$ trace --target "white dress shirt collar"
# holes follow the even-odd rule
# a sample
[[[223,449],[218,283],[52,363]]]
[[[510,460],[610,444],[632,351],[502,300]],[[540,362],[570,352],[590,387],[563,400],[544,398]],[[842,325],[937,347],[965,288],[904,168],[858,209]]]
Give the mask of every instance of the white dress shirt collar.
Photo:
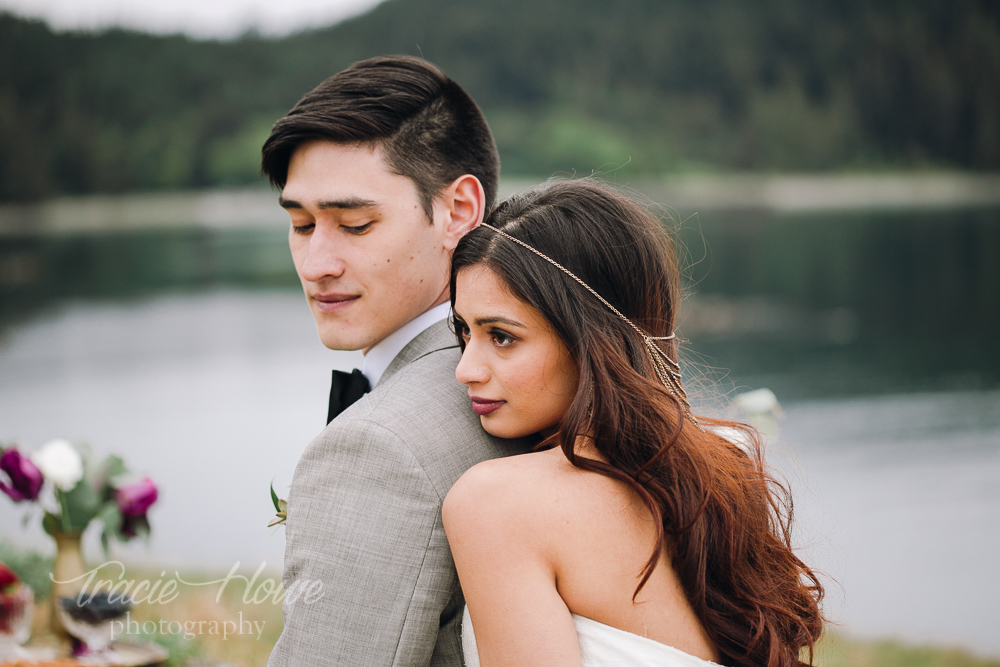
[[[398,329],[368,350],[364,357],[362,372],[369,381],[370,386],[374,388],[395,357],[405,348],[407,344],[432,325],[448,317],[450,310],[450,303],[446,301],[426,311]]]

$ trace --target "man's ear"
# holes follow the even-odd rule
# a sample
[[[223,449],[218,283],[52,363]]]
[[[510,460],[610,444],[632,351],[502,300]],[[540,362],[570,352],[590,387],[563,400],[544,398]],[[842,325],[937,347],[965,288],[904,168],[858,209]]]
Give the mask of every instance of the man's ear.
[[[449,250],[454,250],[458,242],[463,236],[481,223],[486,213],[485,193],[483,187],[478,178],[468,173],[456,179],[440,196],[440,203],[444,208],[444,245]]]

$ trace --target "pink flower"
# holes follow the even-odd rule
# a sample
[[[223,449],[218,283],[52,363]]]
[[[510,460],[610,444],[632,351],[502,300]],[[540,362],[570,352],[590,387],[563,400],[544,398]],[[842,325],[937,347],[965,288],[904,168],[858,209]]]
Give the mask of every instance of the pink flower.
[[[148,509],[158,498],[158,491],[151,478],[147,477],[140,481],[120,488],[116,492],[116,498],[118,506],[124,517],[135,518],[142,517],[147,513]]]
[[[35,500],[39,495],[43,482],[43,476],[38,467],[27,457],[22,455],[17,449],[12,447],[4,451],[0,459],[0,470],[6,473],[10,481],[9,485],[0,480],[0,490],[2,490],[16,502]]]

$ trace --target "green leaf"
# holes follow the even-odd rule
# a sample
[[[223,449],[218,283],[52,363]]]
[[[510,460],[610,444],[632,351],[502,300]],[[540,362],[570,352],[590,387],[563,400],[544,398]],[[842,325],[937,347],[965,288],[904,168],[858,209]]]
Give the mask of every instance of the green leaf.
[[[120,542],[125,540],[120,534],[122,522],[122,515],[116,503],[111,500],[102,504],[97,513],[95,518],[101,520],[104,526],[104,532],[110,535],[114,535]]]
[[[110,541],[108,536],[109,532],[106,526],[105,526],[104,530],[102,530],[100,538],[104,555],[106,560],[111,560],[110,549]]]
[[[85,529],[98,512],[102,499],[86,479],[79,482],[74,488],[67,492],[56,491],[65,497],[65,506],[68,511],[68,520],[70,528],[75,531]]]
[[[93,451],[89,444],[85,443],[74,443],[73,445],[80,455],[83,466],[84,473],[83,480],[91,480],[96,471],[93,462]]]
[[[109,485],[117,479],[128,474],[128,470],[123,461],[118,455],[110,454],[105,458],[100,467],[102,485]],[[97,486],[95,484],[95,488],[102,488]]]
[[[55,535],[63,531],[60,518],[49,512],[45,512],[42,522],[42,526],[46,533],[50,535]]]
[[[273,488],[273,480],[270,486],[270,493],[272,500],[274,506],[276,511],[280,511],[281,509],[279,506],[279,499],[276,493]]]

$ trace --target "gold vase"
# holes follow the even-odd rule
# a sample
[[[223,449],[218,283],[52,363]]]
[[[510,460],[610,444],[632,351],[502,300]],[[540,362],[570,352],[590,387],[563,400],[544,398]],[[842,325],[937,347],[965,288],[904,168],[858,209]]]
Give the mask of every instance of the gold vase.
[[[52,574],[53,581],[51,596],[50,629],[56,636],[68,640],[69,636],[62,622],[58,610],[61,597],[75,597],[83,587],[86,569],[83,561],[81,545],[82,537],[82,532],[72,532],[70,533],[56,533],[52,535],[56,543],[56,556]]]

